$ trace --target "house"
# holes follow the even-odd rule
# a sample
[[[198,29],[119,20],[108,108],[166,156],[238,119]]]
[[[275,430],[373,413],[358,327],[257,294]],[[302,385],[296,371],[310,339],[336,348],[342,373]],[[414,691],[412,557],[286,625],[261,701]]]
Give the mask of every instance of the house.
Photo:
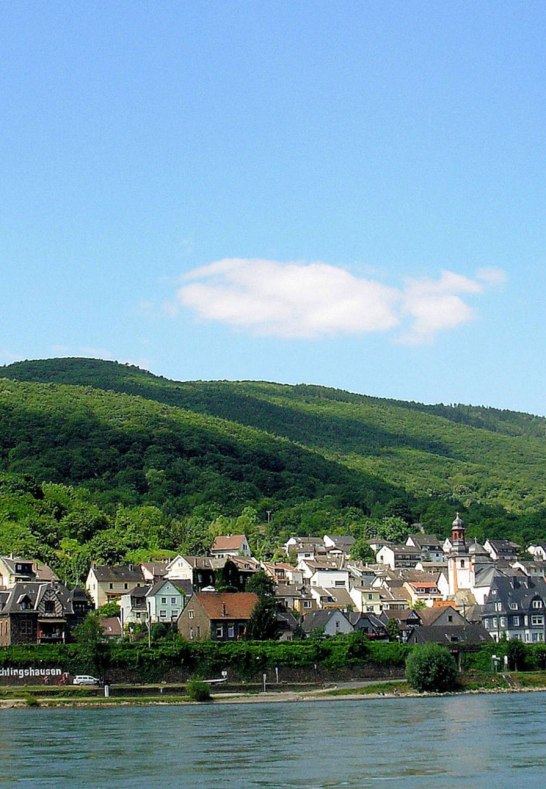
[[[353,606],[353,601],[348,591],[344,587],[338,588],[325,588],[314,586],[308,587],[311,595],[317,603],[317,607],[325,609],[330,608],[338,608],[342,610],[352,610]]]
[[[245,634],[247,626],[258,600],[257,594],[244,592],[228,593],[211,591],[206,593],[202,591],[194,594],[182,612],[178,620],[178,631],[183,638],[190,640],[200,640],[207,639],[221,641],[241,639]]]
[[[405,609],[401,610],[384,610],[378,618],[385,626],[388,630],[390,620],[396,621],[400,630],[400,637],[402,641],[406,642],[414,628],[421,626],[422,622],[420,613],[411,609]]]
[[[356,611],[370,613],[378,614],[383,610],[382,596],[379,589],[371,587],[352,587],[349,593],[353,604]]]
[[[306,559],[298,562],[298,569],[302,571],[304,582],[308,582],[311,586],[328,587],[343,587],[349,590],[349,571],[347,567],[343,567],[341,562],[337,560],[322,560],[322,561]]]
[[[288,556],[295,555],[297,562],[307,559],[313,559],[316,557],[326,557],[326,551],[323,539],[319,537],[292,537],[284,544],[283,548]]]
[[[444,553],[442,545],[436,536],[423,534],[413,534],[408,536],[406,541],[406,545],[417,549],[420,553],[420,557],[422,561],[442,562],[444,559]]]
[[[444,605],[440,606],[420,609],[419,614],[422,626],[433,626],[448,627],[458,625],[463,626],[469,622],[453,605]]]
[[[345,614],[338,609],[314,611],[308,614],[302,619],[302,628],[307,636],[316,631],[320,632],[327,636],[334,636],[339,634],[353,632],[354,628]]]
[[[189,581],[176,581],[167,579],[163,579],[154,584],[146,593],[146,603],[150,620],[153,623],[159,622],[170,623],[176,622],[186,603],[187,599],[191,597],[192,593],[191,585]]]
[[[421,560],[421,552],[416,547],[405,545],[384,545],[376,552],[376,561],[393,569],[398,568],[414,568],[417,563]]]
[[[189,580],[194,590],[199,591],[205,587],[214,586],[216,570],[224,564],[222,560],[209,557],[195,556],[184,556],[178,555],[167,565],[167,574],[163,577],[173,580]]]
[[[533,561],[516,560],[511,566],[516,570],[519,570],[527,576],[530,577],[541,578],[545,579],[546,569],[546,562],[537,560]]]
[[[275,591],[276,598],[280,606],[287,610],[293,610],[301,614],[306,613],[317,608],[317,603],[315,599],[311,594],[308,587],[302,585],[290,584],[279,584]]]
[[[385,624],[375,615],[370,613],[348,612],[346,616],[356,632],[361,632],[371,639],[387,639],[387,630]]]
[[[438,587],[438,580],[429,579],[413,581],[406,581],[403,585],[410,595],[410,607],[414,608],[417,604],[422,603],[426,606],[433,606],[435,602],[442,599],[442,594]]]
[[[407,643],[414,644],[435,643],[442,644],[447,646],[459,643],[474,644],[483,644],[491,641],[491,637],[485,628],[480,624],[475,624],[467,623],[463,625],[442,626],[436,625],[428,626],[424,625],[419,627],[414,628],[407,638]]]
[[[298,627],[298,622],[294,616],[288,611],[281,611],[283,610],[277,612],[276,616],[277,624],[277,640],[282,641],[292,640],[295,632]]]
[[[149,614],[146,602],[146,596],[151,587],[150,583],[134,587],[128,592],[120,596],[117,601],[120,611],[120,617],[122,628],[126,628],[130,624],[146,624],[149,618]]]
[[[496,641],[505,636],[509,639],[515,638],[528,643],[537,643],[546,641],[546,583],[543,579],[523,577],[510,577],[497,575],[493,578],[490,589],[483,606],[482,621],[485,628]]]
[[[351,536],[324,535],[323,540],[324,546],[329,556],[349,556],[351,548],[355,542],[355,538]]]
[[[0,646],[7,646],[15,644],[30,644],[63,643],[70,640],[70,631],[85,619],[91,607],[85,591],[78,587],[71,590],[57,582],[34,582],[17,583],[7,590],[0,593]]]
[[[519,545],[511,541],[504,539],[497,540],[488,540],[484,543],[484,547],[494,561],[502,560],[510,562],[516,561],[520,549]]]
[[[140,566],[144,580],[152,584],[165,577],[167,573],[168,561],[151,562],[145,562],[140,564]]]
[[[210,551],[212,557],[224,559],[233,556],[251,556],[251,550],[245,535],[230,535],[226,536],[220,536],[216,537]]]
[[[261,567],[268,576],[277,584],[303,584],[303,577],[302,572],[292,565],[287,562],[262,562]]]
[[[308,587],[301,584],[278,584],[275,589],[275,595],[279,606],[286,610],[311,610],[316,607],[315,603],[309,592]],[[307,602],[305,606],[300,604],[303,601]]]
[[[126,565],[128,566],[92,566],[87,577],[86,584],[87,591],[94,603],[95,608],[99,608],[109,602],[117,602],[120,597],[136,586],[145,584],[144,577],[140,566]]]
[[[535,545],[530,545],[527,550],[528,553],[533,556],[536,561],[546,561],[546,543],[539,543]]]
[[[104,617],[99,620],[99,623],[105,638],[113,641],[122,639],[123,635],[123,629],[120,617]]]
[[[11,589],[16,583],[37,581],[52,582],[59,581],[58,577],[51,569],[48,565],[36,561],[36,560],[10,556],[0,556],[0,589]]]

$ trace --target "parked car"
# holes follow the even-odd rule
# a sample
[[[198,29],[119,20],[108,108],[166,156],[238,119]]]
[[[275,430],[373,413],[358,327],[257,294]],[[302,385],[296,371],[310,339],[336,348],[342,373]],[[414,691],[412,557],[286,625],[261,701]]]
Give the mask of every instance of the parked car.
[[[73,680],[73,685],[98,685],[100,682],[100,680],[90,675],[76,675]]]

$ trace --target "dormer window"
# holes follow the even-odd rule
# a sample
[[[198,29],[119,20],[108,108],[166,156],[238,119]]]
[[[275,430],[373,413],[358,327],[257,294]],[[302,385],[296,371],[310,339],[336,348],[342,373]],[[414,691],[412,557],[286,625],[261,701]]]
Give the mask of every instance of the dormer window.
[[[535,609],[544,607],[543,606],[543,601],[540,599],[536,599],[532,601],[532,608],[536,608]]]

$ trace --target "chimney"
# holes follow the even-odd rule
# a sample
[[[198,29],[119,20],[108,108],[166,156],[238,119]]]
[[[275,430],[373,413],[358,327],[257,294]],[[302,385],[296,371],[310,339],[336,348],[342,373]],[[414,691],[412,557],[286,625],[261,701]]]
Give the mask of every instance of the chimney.
[[[222,605],[222,616],[227,616],[227,611],[225,602],[223,602]]]

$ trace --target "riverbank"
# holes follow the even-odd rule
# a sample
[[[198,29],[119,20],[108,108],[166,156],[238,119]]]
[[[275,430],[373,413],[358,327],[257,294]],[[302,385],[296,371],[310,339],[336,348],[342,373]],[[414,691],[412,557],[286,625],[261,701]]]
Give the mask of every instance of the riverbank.
[[[27,690],[19,689],[10,691],[9,697],[0,698],[0,710],[39,708],[95,708],[129,706],[194,706],[201,703],[217,705],[234,704],[256,704],[340,701],[347,700],[418,698],[489,694],[546,692],[546,672],[493,675],[480,682],[476,676],[462,677],[462,689],[447,693],[420,693],[411,689],[405,680],[392,680],[379,683],[370,682],[359,684],[355,682],[341,683],[336,686],[267,691],[263,692],[240,690],[229,692],[213,693],[210,702],[196,702],[181,694],[170,694],[168,688],[164,688],[162,693],[151,695],[112,695],[108,697],[94,695],[84,696],[62,695],[62,692],[38,697]]]

